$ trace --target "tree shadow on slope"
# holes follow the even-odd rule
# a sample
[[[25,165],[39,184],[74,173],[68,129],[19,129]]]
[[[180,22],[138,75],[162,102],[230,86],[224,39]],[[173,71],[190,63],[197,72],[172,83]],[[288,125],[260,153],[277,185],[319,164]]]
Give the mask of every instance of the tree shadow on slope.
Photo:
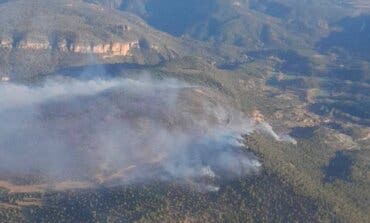
[[[369,60],[370,58],[370,15],[361,15],[356,17],[347,17],[343,19],[336,24],[340,29],[339,31],[334,31],[328,36],[317,43],[316,46],[319,50],[323,52],[334,51],[340,52],[355,57],[360,57]]]
[[[309,106],[309,110],[319,115],[331,115],[339,119],[345,120],[363,125],[369,125],[370,115],[369,109],[370,105],[369,106],[368,100],[359,101],[355,100],[344,100],[339,98],[334,101],[324,100],[313,104]]]
[[[277,1],[265,0],[254,0],[250,2],[250,7],[254,10],[264,13],[277,18],[285,18],[291,13],[292,9],[286,5],[283,4]]]
[[[248,55],[256,59],[270,59],[274,58],[279,61],[276,66],[278,70],[288,74],[302,76],[311,76],[313,73],[313,67],[312,63],[309,58],[301,55],[297,52],[293,50],[272,49],[274,50],[269,50],[255,51],[249,52]]]
[[[324,178],[324,182],[328,183],[332,183],[336,180],[341,180],[349,182],[352,180],[351,172],[351,168],[353,164],[353,161],[350,155],[342,151],[340,151],[335,153],[334,157],[331,158],[328,165],[323,168],[324,174],[325,174]]]
[[[184,34],[187,28],[200,21],[204,20],[208,16],[215,4],[214,0],[191,0],[183,1],[163,0],[158,1],[149,1],[146,6],[147,16],[148,16],[147,20],[149,24],[161,30],[177,36]]]

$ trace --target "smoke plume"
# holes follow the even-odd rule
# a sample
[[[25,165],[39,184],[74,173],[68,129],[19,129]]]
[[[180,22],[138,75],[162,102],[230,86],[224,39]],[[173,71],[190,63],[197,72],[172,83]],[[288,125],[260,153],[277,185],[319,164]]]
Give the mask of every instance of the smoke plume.
[[[10,83],[0,83],[0,176],[36,176],[40,179],[49,181],[82,180],[100,184],[125,184],[153,179],[189,181],[205,190],[217,190],[217,186],[203,182],[203,179],[214,179],[226,177],[239,177],[258,172],[261,164],[253,154],[242,149],[241,134],[246,134],[263,129],[278,140],[282,140],[267,124],[258,125],[234,109],[227,103],[227,99],[216,92],[204,87],[192,86],[172,79],[156,80],[146,77],[132,79],[128,78],[80,80],[65,77],[50,79],[41,85],[32,87]]]

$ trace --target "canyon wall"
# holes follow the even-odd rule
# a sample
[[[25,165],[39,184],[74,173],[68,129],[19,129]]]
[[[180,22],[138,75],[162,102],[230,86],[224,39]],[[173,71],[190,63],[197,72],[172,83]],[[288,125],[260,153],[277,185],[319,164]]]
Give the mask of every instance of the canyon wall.
[[[103,57],[128,56],[131,56],[130,50],[139,48],[139,41],[123,42],[115,42],[105,43],[91,44],[77,43],[67,44],[67,41],[63,41],[59,42],[54,46],[50,42],[46,41],[39,41],[25,40],[18,43],[14,43],[14,41],[10,39],[2,39],[0,42],[0,48],[7,49],[35,50],[48,50],[55,49],[61,52],[67,53],[84,54],[95,54],[100,55]]]

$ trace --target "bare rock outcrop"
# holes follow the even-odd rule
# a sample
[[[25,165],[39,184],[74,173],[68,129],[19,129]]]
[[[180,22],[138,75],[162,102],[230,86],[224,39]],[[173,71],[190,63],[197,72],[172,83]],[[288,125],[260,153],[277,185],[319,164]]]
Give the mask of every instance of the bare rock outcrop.
[[[87,54],[95,54],[101,56],[105,58],[123,56],[132,56],[131,51],[134,49],[139,49],[139,41],[118,42],[102,43],[93,44],[79,43],[74,43],[68,44],[66,40],[60,41],[54,45],[48,41],[44,40],[43,41],[37,40],[22,40],[17,45],[13,44],[13,40],[9,39],[0,39],[0,48],[7,49],[18,50],[16,49],[25,50],[34,50],[39,51],[46,50],[50,50],[54,49],[62,53]]]
[[[51,49],[51,46],[49,42],[35,41],[21,41],[17,47],[18,49],[31,50],[46,50]]]
[[[0,47],[3,48],[9,49],[12,48],[12,40],[8,39],[1,39],[0,42]]]

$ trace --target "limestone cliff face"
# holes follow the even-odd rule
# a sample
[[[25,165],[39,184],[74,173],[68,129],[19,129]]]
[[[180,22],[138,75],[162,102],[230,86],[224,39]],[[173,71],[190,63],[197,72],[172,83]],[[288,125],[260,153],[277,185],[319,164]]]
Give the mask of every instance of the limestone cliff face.
[[[12,41],[9,39],[3,39],[1,40],[0,41],[0,46],[1,48],[5,48],[9,49],[12,48]]]
[[[0,42],[0,48],[10,49],[33,50],[49,50],[54,49],[61,52],[65,53],[86,54],[95,54],[99,55],[103,57],[131,56],[131,50],[140,48],[138,41],[124,42],[116,42],[93,44],[76,43],[68,44],[66,40],[58,42],[54,47],[49,41],[39,41],[27,40],[21,41],[17,44],[13,44],[13,41],[10,39],[2,39]]]
[[[26,49],[35,50],[44,50],[51,49],[51,45],[47,42],[43,42],[39,41],[40,42],[26,41],[21,41],[17,47],[17,48],[22,49],[28,50]]]
[[[139,45],[138,41],[134,41],[130,42],[117,42],[102,44],[91,45],[77,44],[71,45],[71,46],[69,50],[67,48],[67,51],[72,51],[73,53],[80,54],[84,54],[91,53],[101,55],[105,57],[116,56],[131,56],[130,51],[133,49],[138,49]],[[66,47],[63,46],[61,49],[66,52]]]
[[[111,47],[112,54],[110,55],[114,56],[118,56],[129,55],[131,50],[132,49],[136,49],[140,48],[139,46],[139,42],[137,41],[133,41],[135,42],[125,43],[113,43]]]

